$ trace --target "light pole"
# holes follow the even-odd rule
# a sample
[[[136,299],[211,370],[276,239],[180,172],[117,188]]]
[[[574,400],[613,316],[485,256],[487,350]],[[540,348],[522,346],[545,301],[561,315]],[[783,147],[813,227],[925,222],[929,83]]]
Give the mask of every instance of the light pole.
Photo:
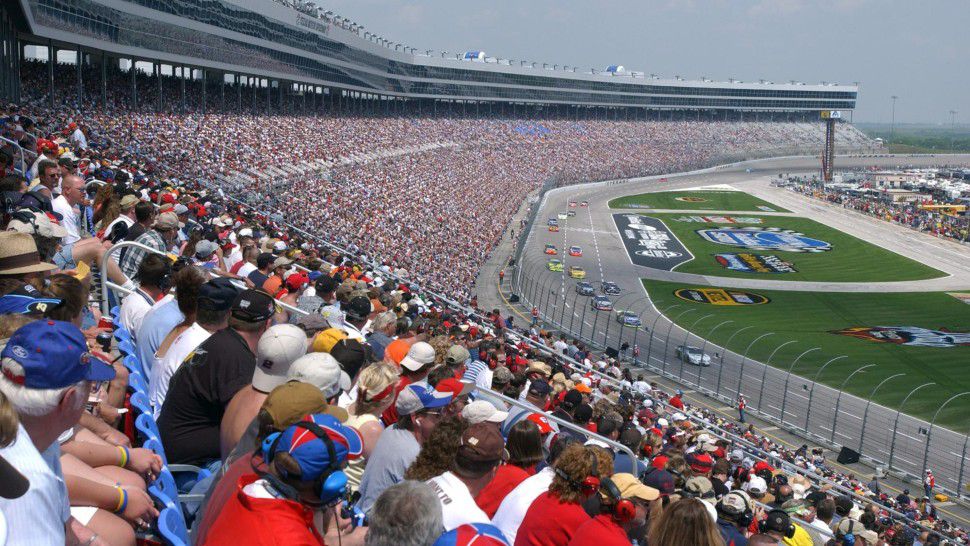
[[[742,395],[741,390],[741,386],[743,378],[743,373],[745,362],[747,358],[747,355],[752,346],[758,341],[764,338],[769,336],[774,335],[774,331],[769,333],[763,334],[757,338],[754,339],[746,348],[744,352],[740,367],[738,384],[737,393],[738,397]]]
[[[780,417],[781,423],[784,423],[784,419],[787,399],[789,384],[789,382],[793,369],[802,357],[811,352],[822,349],[819,347],[814,347],[803,352],[795,359],[787,371]]]
[[[664,344],[664,354],[662,370],[662,375],[665,375],[666,371],[667,361],[667,355],[666,353],[669,349],[669,338],[676,320],[678,320],[683,316],[691,312],[697,311],[697,309],[687,309],[679,314],[675,319],[670,321],[670,325],[667,332]]]
[[[705,337],[701,347],[702,359],[704,354],[706,354],[706,347],[708,343],[710,338],[720,327],[735,322],[732,320],[725,320],[718,324],[713,327],[708,333]],[[702,370],[703,370],[703,366],[701,366],[698,371],[698,386],[700,386]]]
[[[721,381],[724,367],[724,354],[729,350],[728,347],[735,336],[746,330],[754,327],[753,325],[751,326],[747,326],[737,330],[731,335],[722,347],[723,352],[719,360],[719,366],[717,383],[715,391],[716,393],[720,394]]]
[[[791,340],[781,344],[775,348],[769,356],[766,362],[764,363],[763,374],[760,387],[758,401],[758,409],[762,410],[763,395],[766,381],[767,371],[770,367],[770,363],[778,351],[785,346],[798,342],[795,340]]]
[[[708,318],[714,316],[714,314],[708,314],[701,317],[692,323],[689,329],[685,329],[685,340],[683,344],[686,350],[691,333],[696,327],[699,323]],[[679,378],[683,381],[684,362],[684,358],[680,358],[680,367]],[[699,368],[700,367],[703,367],[703,354],[702,354]]]
[[[845,386],[851,378],[861,371],[874,366],[874,364],[868,364],[855,370],[844,380],[840,386],[833,418],[832,432],[830,442],[834,443],[834,439],[841,399]]]
[[[959,112],[951,109],[949,112],[951,119],[951,124],[950,147],[950,152],[954,151],[955,124],[955,115]]]
[[[925,387],[937,384],[934,382],[929,382],[918,386],[909,392],[900,403],[898,407],[894,422],[888,465],[891,470],[894,456],[894,450],[899,418],[903,407],[910,397],[919,390]]]
[[[659,308],[656,308],[657,312],[654,322],[653,322],[649,331],[650,337],[648,344],[647,366],[649,369],[651,360],[653,340],[655,336],[655,330],[656,324],[659,320],[659,319],[665,315],[665,312],[661,312]],[[667,309],[666,312],[669,312],[683,305],[684,304],[675,304]]]
[[[891,113],[891,140],[894,136],[895,116],[895,108],[896,102],[899,97],[893,94],[891,97],[892,102]]]
[[[837,360],[849,357],[846,355],[841,355],[828,360],[816,373],[812,382],[812,386],[810,390],[808,406],[806,416],[806,423],[804,428],[805,432],[808,432],[808,427],[810,415],[812,407],[812,403],[815,387],[818,383],[818,379],[827,366]]]
[[[921,476],[925,475],[927,466],[928,454],[932,432],[937,418],[941,411],[952,401],[966,395],[970,395],[970,391],[964,391],[953,396],[948,399],[939,407],[935,413],[928,429],[923,459]],[[962,459],[965,454],[961,454]],[[959,490],[959,483],[958,485],[958,492]]]
[[[881,388],[883,384],[897,377],[905,376],[905,373],[897,373],[882,380],[871,392],[866,405],[864,412],[860,434],[860,438],[858,452],[861,453],[863,449],[865,431],[868,413],[872,400],[879,388]]]

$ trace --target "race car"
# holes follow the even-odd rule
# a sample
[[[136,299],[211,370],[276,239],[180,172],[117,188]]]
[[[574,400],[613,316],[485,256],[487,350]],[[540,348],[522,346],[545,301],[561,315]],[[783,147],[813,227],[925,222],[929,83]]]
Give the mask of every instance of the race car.
[[[557,216],[559,220],[565,220],[568,218],[568,214],[565,212],[559,212]]]
[[[581,247],[577,246],[571,246],[568,251],[569,255],[573,257],[581,257],[583,254]]]
[[[711,363],[711,357],[699,348],[692,346],[681,345],[676,348],[676,355],[677,359],[685,363],[705,367],[709,367]]]
[[[608,295],[620,295],[621,291],[620,287],[616,283],[609,281],[603,281],[601,285],[601,292]]]
[[[634,313],[627,311],[617,311],[616,320],[621,324],[625,326],[633,327],[637,327],[641,326],[641,321],[639,317]]]
[[[574,208],[577,206],[577,202],[575,201],[569,201],[568,205],[570,208]]]
[[[580,204],[581,207],[588,207],[588,201],[582,201]]]
[[[570,217],[574,217],[576,216],[576,212],[574,210],[571,210],[567,211],[567,216]]]
[[[549,225],[548,227],[548,231],[551,232],[559,232],[560,230],[559,226],[557,225]]]
[[[547,270],[557,272],[562,272],[564,267],[562,262],[557,259],[552,259],[547,262]]]
[[[550,244],[546,244],[544,248],[544,253],[550,255],[556,255],[557,253],[557,249],[555,245]]]
[[[601,311],[610,311],[613,309],[613,305],[611,301],[605,296],[599,295],[595,295],[591,301],[591,305],[594,310]]]
[[[586,277],[586,273],[584,269],[580,267],[575,266],[571,266],[568,273],[571,278],[578,279],[583,279]]]
[[[576,285],[575,289],[577,294],[584,296],[590,296],[594,295],[595,291],[593,285],[588,282],[584,281],[579,281]]]
[[[555,218],[549,218],[547,222],[547,225],[550,226],[558,226],[558,220]]]

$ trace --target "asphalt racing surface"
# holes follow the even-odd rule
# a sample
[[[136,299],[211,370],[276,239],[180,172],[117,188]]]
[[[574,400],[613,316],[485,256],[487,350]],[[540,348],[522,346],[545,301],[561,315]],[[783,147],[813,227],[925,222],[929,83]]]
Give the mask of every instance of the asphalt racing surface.
[[[890,409],[812,381],[720,348],[678,327],[654,308],[639,279],[643,278],[747,289],[878,292],[895,291],[928,291],[970,288],[970,246],[948,241],[811,199],[770,185],[781,173],[818,173],[818,159],[805,157],[761,160],[712,169],[708,172],[573,186],[550,191],[540,203],[517,269],[506,268],[505,295],[497,291],[497,274],[512,252],[511,241],[503,243],[480,274],[476,290],[481,308],[502,307],[505,296],[514,292],[523,299],[518,312],[538,305],[544,324],[562,329],[600,348],[618,348],[624,342],[640,347],[636,367],[684,385],[690,396],[707,395],[707,405],[730,410],[740,390],[753,410],[774,429],[808,438],[808,442],[836,449],[843,446],[856,450],[876,464],[889,462],[892,451],[892,467],[914,478],[930,467],[937,478],[938,489],[955,491],[970,480],[966,431],[952,432]],[[643,214],[662,211],[649,209],[609,209],[609,200],[632,194],[727,184],[803,216],[944,271],[948,276],[920,281],[877,283],[829,283],[727,278],[679,273],[633,264],[613,215],[622,213]],[[583,266],[587,280],[597,288],[602,280],[616,281],[623,293],[610,297],[617,309],[631,310],[642,318],[643,328],[620,327],[613,313],[592,311],[588,297],[575,296],[575,280],[568,277],[568,266]],[[925,157],[837,157],[836,169],[877,165],[884,167],[953,164],[970,165],[970,155]],[[710,368],[684,365],[675,357],[676,347],[686,344],[701,347],[713,357]],[[554,243],[567,267],[564,273],[547,271],[543,244]],[[570,209],[576,215],[560,221],[559,233],[547,232],[546,220]],[[689,317],[703,320],[703,306],[687,304],[668,313],[691,313]],[[583,248],[583,257],[563,255],[572,244]],[[568,201],[589,201],[589,207],[567,208]],[[781,342],[766,331],[758,343]],[[663,241],[652,249],[664,251]],[[702,215],[715,215],[719,211],[703,211]],[[704,324],[704,332],[714,325]]]

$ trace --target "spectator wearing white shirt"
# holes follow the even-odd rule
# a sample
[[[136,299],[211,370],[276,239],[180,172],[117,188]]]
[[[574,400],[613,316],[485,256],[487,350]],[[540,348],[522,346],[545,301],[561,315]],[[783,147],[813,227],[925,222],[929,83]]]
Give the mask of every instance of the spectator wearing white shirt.
[[[143,318],[156,302],[168,292],[172,270],[172,263],[167,257],[156,254],[149,254],[141,263],[135,278],[139,285],[135,292],[125,297],[120,310],[120,323],[129,332],[137,333],[141,326]]]
[[[62,180],[61,195],[52,200],[52,209],[62,217],[61,224],[68,233],[62,239],[62,246],[68,247],[81,239],[80,232],[80,214],[77,207],[83,204],[85,198],[83,178],[72,175],[67,175]]]
[[[70,138],[70,141],[74,146],[83,150],[86,150],[88,147],[87,139],[82,129],[82,127],[74,123],[72,123],[69,128],[73,127],[73,131]]]

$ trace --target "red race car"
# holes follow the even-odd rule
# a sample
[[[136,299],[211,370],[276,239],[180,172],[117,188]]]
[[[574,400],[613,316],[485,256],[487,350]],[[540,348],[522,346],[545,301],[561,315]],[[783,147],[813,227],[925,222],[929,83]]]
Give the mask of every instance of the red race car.
[[[544,249],[544,253],[550,255],[555,255],[557,254],[557,250],[555,246],[555,245],[550,244],[546,244]]]
[[[573,257],[581,257],[583,254],[581,247],[577,246],[571,246],[568,251],[569,255]]]

